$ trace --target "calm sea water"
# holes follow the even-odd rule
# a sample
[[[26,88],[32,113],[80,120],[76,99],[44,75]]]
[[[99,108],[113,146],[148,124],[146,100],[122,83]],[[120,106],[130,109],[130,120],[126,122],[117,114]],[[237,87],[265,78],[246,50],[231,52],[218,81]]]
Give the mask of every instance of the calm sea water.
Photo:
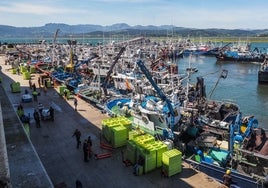
[[[262,85],[258,84],[258,71],[260,65],[255,63],[229,62],[225,62],[221,63],[217,62],[216,57],[194,56],[189,57],[185,57],[178,61],[179,67],[179,72],[183,73],[188,66],[190,61],[192,67],[197,67],[198,71],[191,76],[191,82],[196,84],[196,76],[203,76],[205,80],[207,97],[215,86],[218,80],[221,70],[224,69],[228,71],[227,79],[220,79],[220,80],[215,90],[211,96],[211,99],[218,100],[228,100],[237,103],[240,107],[243,115],[253,115],[257,118],[259,122],[259,126],[263,127],[268,129],[268,85]],[[257,43],[252,45],[252,47],[256,46],[261,48],[265,51],[268,47],[268,43]]]

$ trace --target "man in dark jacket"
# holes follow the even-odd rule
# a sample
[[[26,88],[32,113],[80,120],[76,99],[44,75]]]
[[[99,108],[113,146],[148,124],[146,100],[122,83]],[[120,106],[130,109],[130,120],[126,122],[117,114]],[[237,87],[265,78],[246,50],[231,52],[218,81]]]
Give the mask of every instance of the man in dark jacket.
[[[88,136],[88,141],[87,139],[88,147],[88,155],[91,159],[92,153],[92,148],[91,150],[92,144],[91,136]]]
[[[83,148],[84,158],[84,162],[88,162],[88,143],[86,139],[83,144]]]
[[[74,110],[77,111],[77,108],[78,102],[76,98],[74,98]]]
[[[54,121],[54,107],[53,109],[50,105],[49,111],[51,120]]]
[[[74,137],[75,135],[77,143],[76,147],[79,148],[79,147],[81,143],[80,139],[81,135],[81,132],[77,129],[76,129],[73,134],[72,137]]]
[[[232,178],[230,174],[231,174],[231,170],[228,169],[224,175],[223,178],[223,184],[228,187],[230,187],[232,183],[233,183]]]
[[[40,122],[40,116],[37,110],[34,110],[33,116],[35,120],[36,124],[36,127],[39,128],[41,127]]]

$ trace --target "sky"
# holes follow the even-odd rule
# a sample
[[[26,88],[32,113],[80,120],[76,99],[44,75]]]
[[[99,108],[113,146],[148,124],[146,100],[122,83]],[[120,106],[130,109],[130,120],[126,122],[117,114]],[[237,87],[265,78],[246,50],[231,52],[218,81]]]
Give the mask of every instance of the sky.
[[[71,25],[84,24],[93,24],[106,26],[118,23],[125,23],[131,26],[140,25],[146,26],[149,25],[173,25],[179,27],[207,29],[208,28],[235,29],[268,29],[268,0],[176,0],[0,0],[0,25],[6,25],[20,27],[36,27],[43,26],[48,23],[62,23]]]

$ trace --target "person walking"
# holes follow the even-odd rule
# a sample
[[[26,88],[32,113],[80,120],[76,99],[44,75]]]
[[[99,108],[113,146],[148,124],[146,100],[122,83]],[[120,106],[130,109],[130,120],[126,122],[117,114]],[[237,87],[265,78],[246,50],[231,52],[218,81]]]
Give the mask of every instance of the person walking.
[[[25,95],[29,94],[28,90],[26,88],[24,93]]]
[[[33,91],[37,91],[35,90],[37,89],[35,83],[32,84]]]
[[[77,149],[78,149],[81,143],[80,136],[81,138],[81,132],[77,129],[76,128],[72,136],[73,138],[75,136],[76,137],[77,145],[76,144]]]
[[[33,91],[32,93],[34,101],[37,102],[38,101],[37,97],[38,95],[37,91]]]
[[[63,91],[65,100],[69,99],[68,98],[68,94],[67,89],[64,89],[64,93]]]
[[[17,74],[20,75],[20,69],[18,65],[17,70]]]
[[[233,182],[232,179],[231,174],[231,170],[227,169],[229,170],[226,170],[226,172],[223,177],[223,184],[228,187],[230,187]]]
[[[17,108],[17,110],[22,110],[23,112],[23,107],[21,103],[20,103]]]
[[[24,112],[22,104],[19,104],[17,108],[17,113],[19,116],[20,118],[24,113]]]
[[[88,144],[87,139],[85,139],[83,145],[84,161],[84,162],[88,162]]]
[[[39,128],[41,127],[40,122],[40,116],[37,110],[35,108],[33,115],[34,118],[36,123],[36,127]]]
[[[78,102],[76,98],[74,98],[74,110],[77,111],[77,108]]]
[[[53,122],[54,120],[54,108],[51,106],[50,105],[49,111],[50,115],[50,118]]]
[[[87,142],[88,146],[88,155],[91,159],[92,155],[92,143],[91,136],[88,136]]]
[[[30,77],[29,82],[29,86],[31,90],[32,88],[32,82]]]

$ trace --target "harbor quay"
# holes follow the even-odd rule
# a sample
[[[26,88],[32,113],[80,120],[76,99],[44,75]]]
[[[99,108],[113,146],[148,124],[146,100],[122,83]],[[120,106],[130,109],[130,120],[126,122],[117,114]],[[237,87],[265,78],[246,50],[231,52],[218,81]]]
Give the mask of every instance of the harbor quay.
[[[0,64],[2,68],[0,73],[1,81],[0,95],[1,105],[1,140],[1,163],[1,180],[4,176],[9,183],[9,187],[40,187],[73,188],[78,179],[84,187],[144,187],[148,188],[153,187],[164,187],[205,188],[209,187],[214,188],[224,187],[222,184],[203,173],[186,163],[182,163],[182,172],[170,177],[163,177],[161,173],[161,168],[139,176],[133,175],[133,165],[127,166],[123,163],[124,153],[124,147],[114,148],[112,151],[99,147],[102,140],[102,120],[109,117],[108,115],[95,108],[89,103],[78,98],[77,110],[75,111],[73,97],[67,100],[58,94],[56,86],[48,88],[46,92],[41,88],[38,87],[38,74],[31,74],[31,81],[37,86],[37,91],[40,95],[37,96],[37,101],[23,102],[22,97],[26,89],[30,94],[32,91],[29,86],[29,80],[23,79],[23,75],[13,74],[10,70],[10,65],[5,65],[5,56],[0,56]],[[108,153],[112,153],[110,157],[97,159],[93,155],[88,162],[84,162],[83,157],[83,151],[82,147],[76,148],[76,139],[72,136],[76,128],[81,131],[81,140],[82,142],[90,136],[93,142],[92,149],[93,154],[99,155]],[[45,108],[54,107],[54,121],[48,120],[41,120],[40,127],[37,129],[33,115],[35,109],[38,109],[38,103],[42,103]],[[23,107],[24,113],[29,119],[29,125],[25,126],[19,118],[17,114],[17,107],[21,104]],[[20,82],[20,92],[12,92],[10,85],[15,82]]]

